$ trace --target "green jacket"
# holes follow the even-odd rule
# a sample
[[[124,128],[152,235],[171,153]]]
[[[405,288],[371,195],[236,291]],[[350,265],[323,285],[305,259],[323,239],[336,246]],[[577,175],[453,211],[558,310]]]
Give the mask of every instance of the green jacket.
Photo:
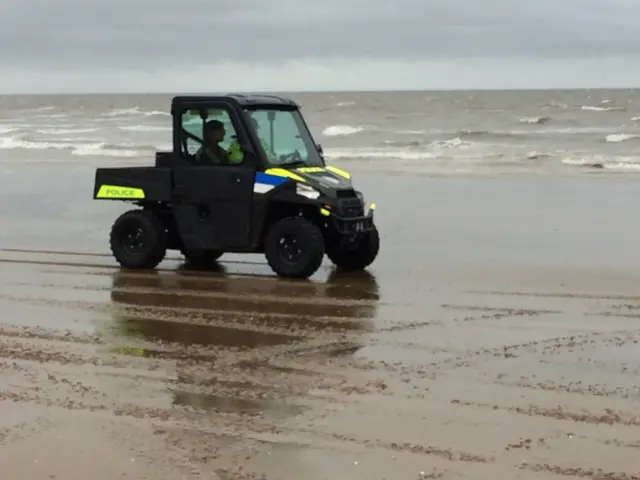
[[[240,148],[240,144],[235,139],[228,149],[228,155],[231,163],[240,163],[243,161],[244,155]],[[270,159],[277,159],[276,155],[271,152],[268,143],[264,139],[260,138],[260,142],[263,149],[269,158]]]

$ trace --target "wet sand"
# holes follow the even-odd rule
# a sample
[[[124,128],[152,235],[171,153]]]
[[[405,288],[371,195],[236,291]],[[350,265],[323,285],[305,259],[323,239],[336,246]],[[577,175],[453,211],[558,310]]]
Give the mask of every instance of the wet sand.
[[[156,272],[122,272],[108,254],[107,231],[122,205],[90,201],[92,171],[24,170],[2,176],[0,255],[0,461],[4,479],[284,479],[551,479],[555,478],[640,479],[640,399],[638,351],[640,336],[640,264],[636,182],[597,179],[435,179],[358,175],[357,182],[377,203],[383,245],[380,257],[367,274],[339,274],[328,263],[309,283],[275,279],[260,256],[225,256],[214,272],[193,271],[172,253]]]

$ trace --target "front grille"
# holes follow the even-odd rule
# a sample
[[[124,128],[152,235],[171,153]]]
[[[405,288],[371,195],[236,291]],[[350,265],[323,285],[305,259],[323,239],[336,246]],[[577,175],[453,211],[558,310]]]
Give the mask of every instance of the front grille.
[[[356,194],[354,189],[340,189],[336,191],[337,198],[352,198],[356,197]]]
[[[339,200],[340,215],[345,218],[361,217],[364,216],[364,206],[361,200],[357,197],[353,198]]]

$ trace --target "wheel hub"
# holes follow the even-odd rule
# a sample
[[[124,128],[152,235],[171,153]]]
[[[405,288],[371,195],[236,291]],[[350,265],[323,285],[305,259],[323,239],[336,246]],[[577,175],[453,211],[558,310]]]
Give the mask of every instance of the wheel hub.
[[[279,241],[279,252],[281,259],[289,263],[294,263],[298,261],[303,252],[298,243],[296,236],[292,235],[286,235],[281,237]]]
[[[132,228],[124,232],[123,239],[123,246],[128,253],[133,254],[139,253],[143,249],[145,245],[144,233],[141,228]]]

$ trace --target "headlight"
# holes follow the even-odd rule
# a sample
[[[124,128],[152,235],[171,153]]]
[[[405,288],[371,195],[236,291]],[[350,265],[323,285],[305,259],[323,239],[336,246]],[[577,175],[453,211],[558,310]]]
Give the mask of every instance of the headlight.
[[[316,199],[320,196],[320,192],[314,188],[306,184],[298,183],[296,186],[296,190],[297,194],[311,199]]]

